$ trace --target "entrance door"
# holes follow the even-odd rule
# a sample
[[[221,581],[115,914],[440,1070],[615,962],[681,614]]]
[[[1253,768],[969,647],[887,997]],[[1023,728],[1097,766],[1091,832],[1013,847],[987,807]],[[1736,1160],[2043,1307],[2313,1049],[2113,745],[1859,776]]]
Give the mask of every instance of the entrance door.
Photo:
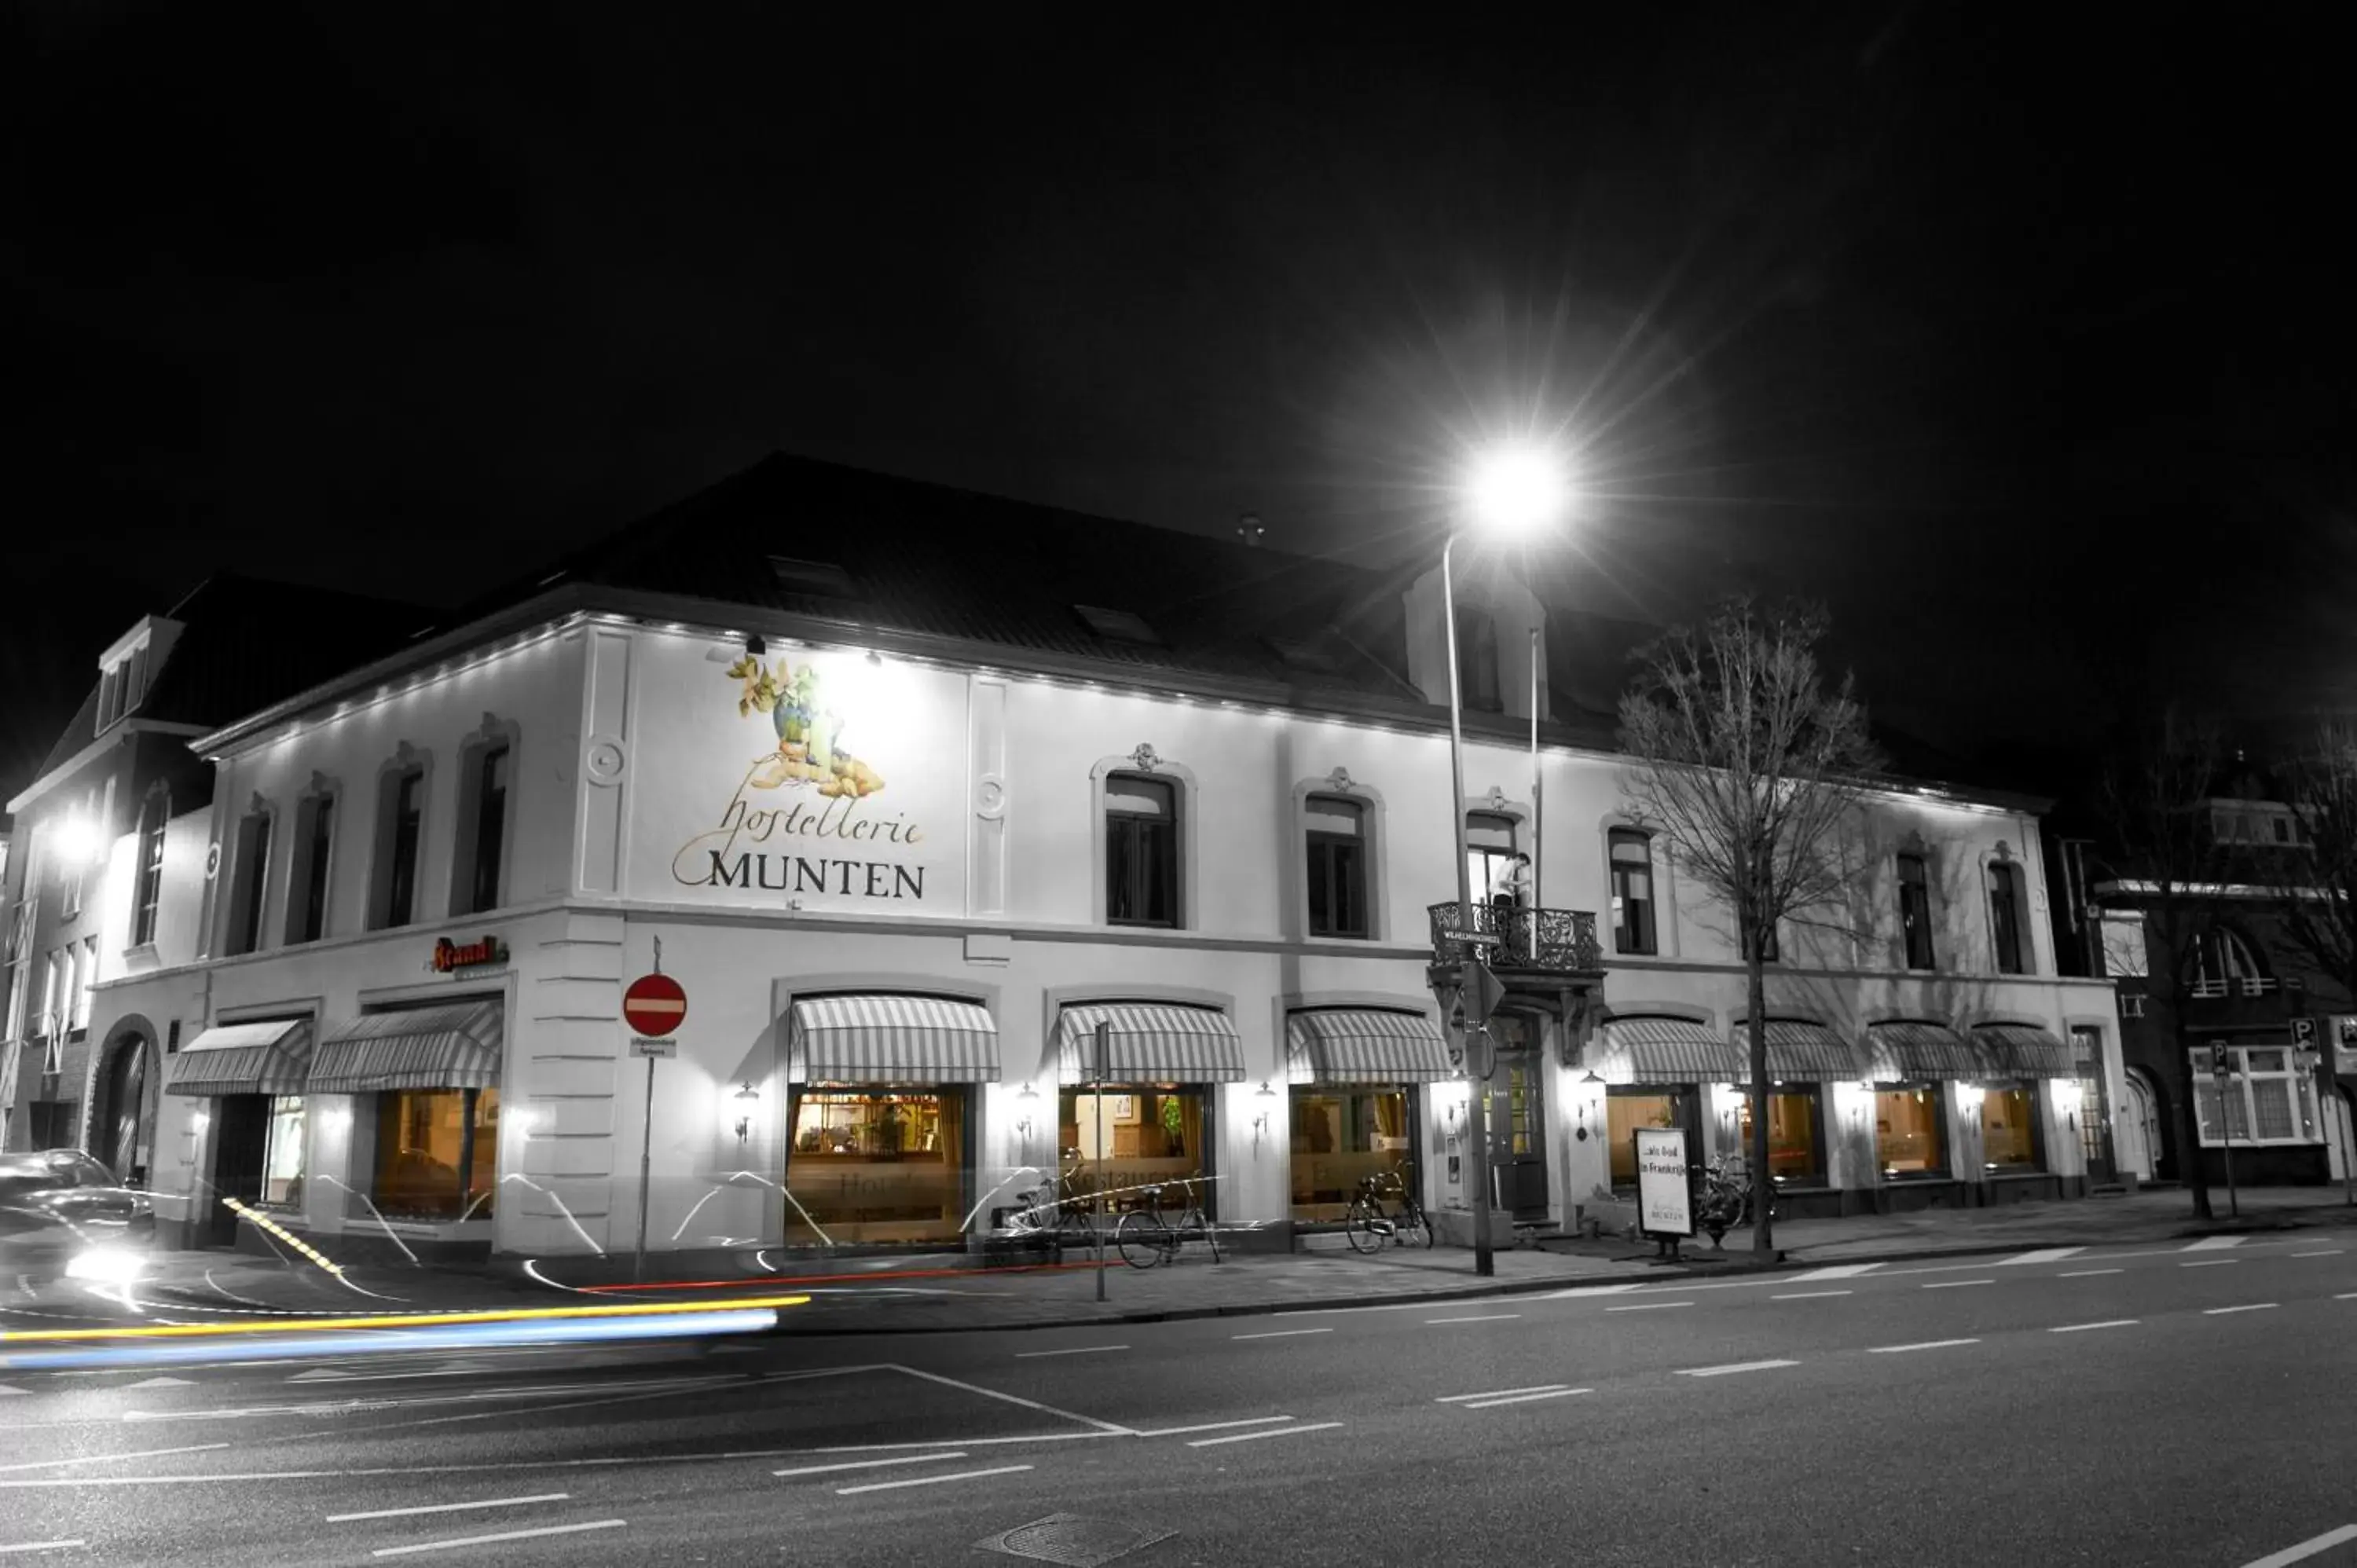
[[[1543,1055],[1534,1049],[1500,1052],[1495,1072],[1487,1086],[1486,1110],[1491,1155],[1493,1208],[1510,1210],[1517,1221],[1542,1221],[1548,1216],[1547,1177],[1544,1142]]]
[[[211,1194],[201,1231],[209,1246],[234,1246],[239,1221],[236,1214],[220,1200],[231,1197],[248,1206],[257,1205],[263,1193],[271,1101],[267,1095],[249,1094],[217,1097],[213,1101],[215,1155]]]
[[[138,1160],[145,1090],[145,1078],[147,1052],[145,1039],[135,1036],[118,1040],[110,1055],[102,1090],[102,1123],[92,1128],[97,1157],[113,1171],[118,1180],[129,1186],[144,1185],[145,1174]]]
[[[2160,1119],[2154,1092],[2140,1072],[2132,1070],[2126,1076],[2133,1118],[2143,1147],[2145,1163],[2143,1175],[2146,1179],[2157,1179],[2162,1146]]]

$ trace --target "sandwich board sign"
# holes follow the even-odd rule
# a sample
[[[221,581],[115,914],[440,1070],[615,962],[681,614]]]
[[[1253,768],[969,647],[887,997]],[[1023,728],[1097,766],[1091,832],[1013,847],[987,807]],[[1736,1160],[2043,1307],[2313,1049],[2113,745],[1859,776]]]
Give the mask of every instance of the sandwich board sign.
[[[1659,1236],[1692,1237],[1695,1233],[1684,1129],[1681,1127],[1641,1128],[1634,1133],[1641,1230]]]

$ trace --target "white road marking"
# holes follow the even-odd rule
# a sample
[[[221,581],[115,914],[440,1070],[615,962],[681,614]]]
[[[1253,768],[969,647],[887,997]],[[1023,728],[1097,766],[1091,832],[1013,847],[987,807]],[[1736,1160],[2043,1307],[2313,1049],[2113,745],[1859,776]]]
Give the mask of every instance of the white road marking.
[[[2040,1249],[2029,1251],[2002,1260],[1997,1266],[2010,1266],[2044,1263],[2060,1261],[2083,1252],[2086,1249],[2083,1246]]]
[[[1792,1276],[1794,1282],[1803,1282],[1853,1277],[1869,1273],[1882,1267],[1879,1262],[1835,1265],[1817,1269]]]
[[[2244,1565],[2244,1568],[2287,1568],[2291,1564],[2357,1538],[2357,1525],[2349,1525],[2334,1530]]]
[[[303,1383],[330,1380],[346,1380],[353,1379],[355,1375],[329,1368],[322,1367],[291,1376],[284,1380],[292,1383]],[[436,1375],[431,1373],[406,1373],[393,1375],[403,1378]]]
[[[907,1455],[798,1467],[773,1471],[773,1476],[783,1478],[926,1463],[967,1457],[963,1452],[952,1450],[931,1454]]]
[[[1518,1318],[1523,1315],[1516,1313],[1466,1316],[1425,1320],[1427,1325],[1472,1323],[1506,1320]]]
[[[0,1466],[0,1473],[59,1467],[75,1465],[119,1460],[139,1459],[197,1452],[220,1450],[231,1446],[225,1443],[216,1443],[124,1454],[111,1453],[91,1455],[75,1457],[21,1463]]]
[[[2194,1251],[2229,1249],[2240,1245],[2244,1238],[2239,1235],[2221,1235],[2208,1237],[2195,1240],[2180,1251]]]
[[[2118,1319],[2050,1327],[2048,1331],[2057,1333],[2089,1331],[2136,1325],[2141,1320],[2130,1319]]]
[[[1243,1426],[1277,1424],[1291,1422],[1296,1419],[1288,1414],[1200,1423],[1170,1428],[1137,1431],[1135,1435],[1143,1438],[1161,1437],[1200,1432],[1227,1430]]]
[[[1233,1340],[1251,1340],[1316,1335],[1335,1332],[1331,1327],[1310,1328],[1257,1332],[1231,1336]]]
[[[1772,1359],[1759,1361],[1732,1364],[1708,1368],[1679,1370],[1675,1375],[1693,1377],[1711,1377],[1789,1367],[1798,1365],[1797,1361],[1787,1359]]]
[[[1956,1288],[1992,1284],[1996,1282],[1992,1279],[1977,1279],[1973,1280],[1944,1282],[1937,1282],[1922,1284],[1918,1288],[1926,1289]]]
[[[1125,1351],[1131,1348],[1126,1345],[1103,1345],[1039,1351],[1016,1353],[1016,1359],[1039,1359],[1082,1354],[1103,1353]]]
[[[2357,1293],[2344,1293],[2336,1295],[2334,1299],[2341,1299],[2345,1300],[2353,1299],[2357,1299]]]
[[[1447,1403],[1499,1399],[1513,1396],[1555,1392],[1566,1390],[1568,1385],[1535,1385],[1521,1388],[1437,1397],[1435,1402]]]
[[[1019,1465],[892,1481],[868,1483],[857,1486],[836,1488],[836,1496],[851,1496],[883,1490],[940,1484],[1029,1471],[1035,1467],[1028,1465]]]
[[[27,1391],[9,1385],[0,1384],[0,1396],[19,1395],[27,1393]]]
[[[1954,1338],[1934,1341],[1871,1348],[1867,1353],[1881,1354],[1893,1354],[1977,1344],[1981,1342],[1978,1338]]]
[[[2204,1310],[2204,1316],[2221,1316],[2257,1310],[2266,1310],[2276,1308],[2280,1304],[2271,1303],[2253,1304]]]
[[[2091,1277],[2122,1273],[2124,1270],[2117,1268],[2104,1268],[2089,1270],[2064,1272],[2057,1276],[2062,1278]]]
[[[1591,1389],[1577,1388],[1529,1393],[1467,1403],[1463,1408],[1477,1410],[1587,1393]]]
[[[1655,1310],[1692,1306],[1695,1303],[1687,1300],[1644,1304],[1633,1304],[1607,1307],[1606,1312],[1620,1312],[1647,1310]]]
[[[627,1521],[618,1519],[496,1533],[375,1550],[371,1555],[379,1558],[411,1554],[463,1547],[625,1527]]]
[[[1257,1432],[1241,1433],[1226,1436],[1191,1440],[1188,1446],[1198,1447],[1213,1445],[1332,1429],[1344,1424],[1339,1422],[1324,1423],[1270,1428]]]
[[[1819,1298],[1846,1296],[1855,1294],[1850,1289],[1783,1294],[1771,1296],[1771,1300],[1815,1299]]]
[[[1133,1429],[944,1376],[899,1364],[890,1364],[893,1369],[908,1375],[1056,1416],[1107,1433],[1132,1435]]]
[[[2341,1255],[2347,1250],[2335,1248],[2295,1252],[2289,1255],[2296,1258],[2303,1258],[2336,1255]]]
[[[558,1493],[495,1499],[486,1499],[324,1516],[324,1522],[345,1522],[528,1505],[570,1499],[570,1494]]]
[[[2222,1266],[2236,1263],[2240,1260],[2230,1258],[2220,1258],[2208,1260],[2182,1262],[2178,1266],[2184,1268],[2212,1266]]]
[[[1607,1285],[1577,1287],[1552,1293],[1539,1298],[1544,1300],[1563,1300],[1631,1293],[1644,1287],[1638,1283],[1621,1283]]]
[[[191,1380],[169,1376],[156,1376],[131,1384],[118,1385],[121,1390],[135,1391],[173,1387],[194,1386]]]
[[[41,1542],[32,1542],[0,1545],[0,1554],[44,1552],[81,1548],[87,1544],[85,1538],[71,1538]]]

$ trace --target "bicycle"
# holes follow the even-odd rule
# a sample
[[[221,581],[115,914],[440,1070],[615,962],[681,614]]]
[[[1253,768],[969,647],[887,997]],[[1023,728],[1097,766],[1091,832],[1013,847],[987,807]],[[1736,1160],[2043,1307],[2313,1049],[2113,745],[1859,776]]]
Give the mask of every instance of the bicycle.
[[[1019,1207],[1006,1214],[1006,1228],[1017,1237],[1052,1236],[1059,1250],[1087,1249],[1096,1244],[1096,1228],[1088,1206],[1094,1190],[1083,1180],[1077,1151],[1065,1151],[1070,1163],[1037,1187],[1016,1195]]]
[[[1394,1246],[1413,1246],[1419,1236],[1426,1249],[1434,1245],[1433,1230],[1415,1194],[1413,1183],[1396,1170],[1386,1174],[1372,1174],[1361,1180],[1345,1215],[1345,1235],[1353,1250],[1364,1253],[1376,1251],[1387,1237]],[[1385,1213],[1383,1199],[1394,1191],[1399,1195],[1403,1207],[1395,1213]]]
[[[1174,1261],[1182,1243],[1198,1233],[1208,1243],[1213,1263],[1222,1262],[1219,1241],[1198,1192],[1200,1178],[1192,1176],[1175,1184],[1183,1190],[1187,1201],[1175,1226],[1164,1213],[1161,1199],[1167,1187],[1159,1184],[1141,1188],[1139,1205],[1124,1215],[1115,1229],[1115,1241],[1124,1262],[1133,1268],[1146,1269],[1165,1262]]]

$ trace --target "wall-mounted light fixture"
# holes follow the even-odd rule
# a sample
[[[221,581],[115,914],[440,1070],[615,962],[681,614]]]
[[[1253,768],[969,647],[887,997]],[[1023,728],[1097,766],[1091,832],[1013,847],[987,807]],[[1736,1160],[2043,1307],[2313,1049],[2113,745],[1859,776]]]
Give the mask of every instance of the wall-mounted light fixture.
[[[1254,1147],[1256,1153],[1262,1141],[1267,1134],[1270,1117],[1270,1108],[1264,1103],[1254,1117]],[[1276,1096],[1270,1081],[1263,1079],[1254,1098],[1263,1101],[1273,1101]]]
[[[1037,1090],[1031,1080],[1026,1080],[1017,1091],[1017,1113],[1013,1124],[1019,1139],[1028,1143],[1033,1129],[1033,1108],[1039,1097]]]
[[[740,1145],[748,1141],[752,1122],[752,1110],[760,1099],[760,1091],[747,1079],[733,1097],[739,1104],[741,1112],[736,1123],[735,1132]]]

